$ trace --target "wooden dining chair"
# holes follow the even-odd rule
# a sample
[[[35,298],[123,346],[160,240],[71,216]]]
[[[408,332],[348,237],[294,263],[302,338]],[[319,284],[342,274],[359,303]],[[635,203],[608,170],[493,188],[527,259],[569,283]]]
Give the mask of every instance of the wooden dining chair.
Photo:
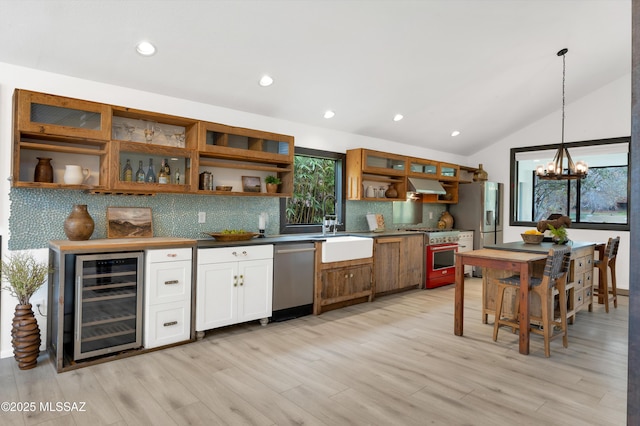
[[[594,267],[598,269],[599,283],[598,287],[594,289],[594,296],[598,296],[598,303],[605,303],[605,311],[609,313],[609,301],[612,300],[614,308],[617,308],[617,298],[616,275],[615,264],[620,240],[620,236],[613,238],[609,238],[606,246],[599,259],[594,261]],[[611,273],[611,286],[609,286],[608,273],[607,269],[609,269]]]
[[[567,301],[566,288],[567,274],[570,264],[571,248],[566,246],[549,249],[542,278],[530,277],[530,294],[536,294],[540,297],[541,305],[541,317],[531,316],[531,322],[542,322],[542,329],[528,325],[531,333],[543,335],[544,341],[545,356],[550,357],[550,341],[556,337],[563,336],[563,347],[568,347],[567,322]],[[504,292],[506,288],[513,288],[518,291],[520,284],[520,275],[514,275],[507,278],[499,279],[496,288],[496,301],[493,340],[497,341],[499,326],[509,326],[515,331],[522,325],[518,323],[519,306],[519,297],[516,297],[513,317],[509,318],[502,318]],[[556,318],[554,306],[554,294],[558,294],[560,318]],[[554,334],[555,326],[560,327],[561,332]]]

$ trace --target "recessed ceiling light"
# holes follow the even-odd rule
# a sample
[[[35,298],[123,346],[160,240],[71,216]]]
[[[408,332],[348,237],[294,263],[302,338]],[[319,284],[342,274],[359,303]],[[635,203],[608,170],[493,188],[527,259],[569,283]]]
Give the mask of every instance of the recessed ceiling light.
[[[151,56],[156,53],[156,49],[154,45],[149,42],[145,41],[141,41],[143,42],[138,43],[136,47],[136,51],[141,55],[146,56]]]
[[[396,122],[401,120],[405,117],[401,114],[397,114],[393,117],[393,121],[397,121]]]
[[[460,131],[455,130],[455,132],[454,130],[451,134],[452,137],[456,137],[456,136],[460,135]]]
[[[328,119],[333,117],[335,116],[335,112],[331,110],[326,110],[324,114],[324,118]]]
[[[273,78],[267,75],[263,75],[260,80],[259,83],[261,86],[265,87],[269,86],[273,84]]]

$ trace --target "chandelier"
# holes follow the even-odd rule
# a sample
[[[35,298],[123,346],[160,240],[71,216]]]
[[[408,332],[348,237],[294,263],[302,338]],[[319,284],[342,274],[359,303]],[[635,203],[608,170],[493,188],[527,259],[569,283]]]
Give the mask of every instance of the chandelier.
[[[565,115],[565,54],[569,51],[565,47],[556,54],[562,56],[563,62],[562,95],[562,120],[561,143],[552,161],[547,164],[546,171],[543,165],[539,165],[536,169],[536,174],[540,180],[562,180],[581,179],[587,176],[588,167],[585,161],[579,161],[574,164],[570,154],[564,143]],[[565,168],[565,159],[567,160]]]

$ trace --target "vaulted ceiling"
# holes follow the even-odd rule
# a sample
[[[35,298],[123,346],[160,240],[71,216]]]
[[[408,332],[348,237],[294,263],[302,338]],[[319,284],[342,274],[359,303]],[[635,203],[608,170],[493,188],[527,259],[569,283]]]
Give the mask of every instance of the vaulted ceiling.
[[[522,127],[561,108],[562,61],[555,52],[567,47],[566,95],[568,104],[631,72],[631,0],[333,0],[137,1],[94,0],[74,1],[36,0],[0,0],[0,62],[13,64],[347,132],[468,156]],[[158,53],[149,57],[139,57],[134,46],[142,39],[155,43]],[[274,85],[262,88],[257,82],[264,73],[274,77]],[[332,119],[322,118],[327,108],[336,112]],[[405,118],[395,123],[392,118],[399,112]],[[453,130],[462,132],[452,139]]]

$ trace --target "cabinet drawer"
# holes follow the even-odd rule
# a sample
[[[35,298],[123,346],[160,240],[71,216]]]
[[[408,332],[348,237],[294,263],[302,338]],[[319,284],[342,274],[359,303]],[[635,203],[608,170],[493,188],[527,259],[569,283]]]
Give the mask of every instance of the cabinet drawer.
[[[584,291],[583,289],[577,290],[579,289],[575,289],[574,294],[574,307],[575,309],[579,309],[579,307],[583,305],[584,301]]]
[[[192,259],[192,248],[175,248],[173,249],[150,250],[146,252],[146,257],[148,262],[152,263],[161,262],[168,262],[188,260]]]
[[[273,258],[273,245],[259,245],[257,246],[240,246],[219,248],[201,249],[198,250],[198,264],[222,263],[262,259],[269,259]]]
[[[154,305],[162,303],[182,301],[189,301],[191,292],[191,266],[192,264],[190,260],[184,260],[182,261],[155,263],[148,269],[149,279],[148,292],[147,297],[150,305]]]
[[[190,311],[188,303],[172,303],[155,306],[152,306],[146,311],[144,344],[145,348],[151,348],[170,344],[187,340],[190,338]]]

